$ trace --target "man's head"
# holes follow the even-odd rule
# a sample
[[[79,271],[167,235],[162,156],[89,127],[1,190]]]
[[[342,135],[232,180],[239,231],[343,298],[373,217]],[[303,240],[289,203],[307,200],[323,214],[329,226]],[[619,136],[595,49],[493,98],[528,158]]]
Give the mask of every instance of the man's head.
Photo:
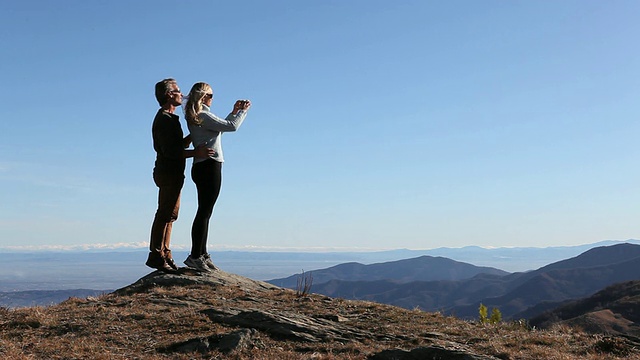
[[[158,102],[161,107],[168,105],[177,106],[181,105],[182,101],[182,95],[175,79],[171,78],[166,79],[162,80],[155,85],[155,95]]]

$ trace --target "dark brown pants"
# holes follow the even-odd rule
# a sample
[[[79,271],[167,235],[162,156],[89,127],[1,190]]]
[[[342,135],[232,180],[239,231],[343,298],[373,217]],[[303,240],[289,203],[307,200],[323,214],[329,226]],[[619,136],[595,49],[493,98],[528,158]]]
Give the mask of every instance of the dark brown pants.
[[[159,188],[158,199],[158,206],[151,229],[150,246],[150,251],[163,257],[171,257],[170,252],[170,242],[173,221],[177,220],[180,204],[180,194],[184,181],[184,177],[176,179],[175,176],[170,177],[154,174],[154,181]]]

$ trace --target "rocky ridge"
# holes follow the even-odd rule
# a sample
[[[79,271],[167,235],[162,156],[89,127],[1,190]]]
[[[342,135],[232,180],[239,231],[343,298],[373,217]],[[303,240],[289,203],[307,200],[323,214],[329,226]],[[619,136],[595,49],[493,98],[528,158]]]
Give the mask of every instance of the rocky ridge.
[[[128,286],[99,297],[83,299],[70,299],[60,304],[44,308],[5,309],[0,311],[0,357],[7,359],[48,358],[137,359],[207,359],[214,358],[247,359],[461,359],[469,360],[512,359],[599,359],[638,358],[639,352],[621,339],[588,334],[567,329],[539,332],[517,323],[481,324],[418,310],[408,310],[388,305],[361,301],[352,301],[280,288],[265,282],[257,281],[222,271],[205,274],[182,269],[176,274],[154,272]]]
[[[210,274],[181,269],[181,273],[173,274],[155,272],[124,288],[114,291],[120,295],[129,295],[146,291],[149,287],[162,286],[181,286],[202,285],[214,287],[231,286],[254,296],[244,296],[241,300],[255,303],[256,307],[244,307],[240,306],[219,308],[208,308],[200,311],[213,322],[240,329],[222,335],[218,334],[206,337],[198,337],[163,346],[157,349],[163,353],[188,353],[193,352],[206,353],[214,351],[225,353],[253,346],[260,333],[264,333],[271,337],[283,340],[304,343],[331,342],[372,341],[383,342],[392,340],[397,342],[412,340],[404,335],[371,331],[350,325],[349,318],[331,314],[305,314],[298,311],[284,310],[272,311],[257,305],[266,297],[255,296],[261,293],[289,291],[265,282],[249,279],[235,274],[219,271]],[[497,358],[464,351],[462,344],[454,344],[449,348],[438,346],[423,346],[408,350],[396,349],[386,350],[370,355],[370,359],[412,359],[418,356],[423,360],[427,355],[449,359],[472,360],[489,360]],[[188,300],[167,300],[170,304],[178,306],[189,306]],[[306,295],[297,294],[297,300],[303,302],[317,301]],[[332,298],[320,296],[319,300],[328,305],[334,302]]]

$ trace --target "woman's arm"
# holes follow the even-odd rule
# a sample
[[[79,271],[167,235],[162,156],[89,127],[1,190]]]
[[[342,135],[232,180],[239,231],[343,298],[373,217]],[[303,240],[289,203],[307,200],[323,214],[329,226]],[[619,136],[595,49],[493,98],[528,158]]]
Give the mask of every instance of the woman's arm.
[[[230,114],[224,119],[221,118],[210,112],[203,111],[198,114],[198,118],[202,120],[201,126],[205,128],[205,129],[222,132],[232,132],[237,130],[240,126],[244,120],[246,116],[246,112],[239,112],[236,114]]]
[[[238,100],[234,105],[233,111],[224,119],[223,119],[208,111],[203,111],[198,114],[199,119],[203,121],[201,126],[207,129],[222,132],[230,132],[235,131],[240,127],[246,116],[248,110],[251,105],[248,100]]]

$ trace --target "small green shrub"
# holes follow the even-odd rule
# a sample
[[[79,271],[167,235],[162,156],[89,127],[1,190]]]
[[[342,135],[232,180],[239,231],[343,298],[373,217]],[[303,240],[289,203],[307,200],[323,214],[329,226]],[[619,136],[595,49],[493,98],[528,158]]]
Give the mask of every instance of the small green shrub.
[[[479,310],[479,319],[480,323],[484,323],[488,322],[488,309],[484,304],[480,303]]]
[[[489,319],[489,322],[493,324],[498,323],[502,321],[502,315],[498,308],[493,308],[491,312],[491,315]]]
[[[498,323],[502,321],[502,315],[498,308],[494,308],[491,310],[491,314],[489,317],[488,307],[481,303],[479,307],[479,322],[483,324],[487,323],[494,324]]]

